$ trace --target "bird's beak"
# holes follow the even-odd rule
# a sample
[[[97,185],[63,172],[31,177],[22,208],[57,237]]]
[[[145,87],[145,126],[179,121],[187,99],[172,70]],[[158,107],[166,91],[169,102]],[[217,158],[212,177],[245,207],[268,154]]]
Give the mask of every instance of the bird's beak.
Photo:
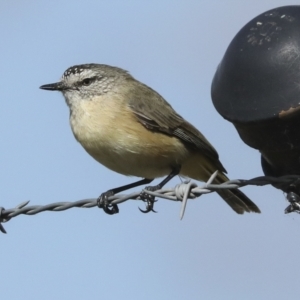
[[[56,83],[48,84],[40,86],[40,89],[52,91],[61,91],[65,89],[65,87],[63,83],[62,82],[58,82]]]

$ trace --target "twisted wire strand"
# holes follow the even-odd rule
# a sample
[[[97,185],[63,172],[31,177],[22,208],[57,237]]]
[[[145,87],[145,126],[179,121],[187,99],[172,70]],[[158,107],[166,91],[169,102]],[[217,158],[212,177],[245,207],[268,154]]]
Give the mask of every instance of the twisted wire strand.
[[[174,188],[168,188],[155,191],[155,192],[144,189],[139,192],[134,192],[126,195],[122,194],[115,195],[108,198],[109,204],[120,204],[129,200],[142,200],[139,195],[143,192],[161,198],[173,201],[182,201],[182,206],[180,214],[181,220],[183,217],[187,201],[187,199],[194,199],[202,195],[214,192],[221,189],[234,189],[251,185],[262,186],[271,184],[278,188],[282,189],[288,186],[296,186],[300,184],[300,177],[295,175],[290,175],[279,177],[262,176],[247,180],[242,179],[230,180],[221,184],[211,184],[217,174],[217,170],[209,179],[207,182],[199,186],[194,182],[190,181],[186,181],[176,185]],[[46,211],[63,211],[74,207],[83,208],[91,208],[97,206],[97,198],[90,198],[72,202],[58,202],[45,205],[37,205],[27,206],[29,201],[22,202],[13,208],[7,209],[0,207],[0,231],[3,233],[7,233],[2,224],[2,223],[7,222],[11,219],[21,214],[32,215]],[[296,212],[300,213],[300,197],[292,192],[288,194],[287,199],[291,204],[285,209],[285,213]]]

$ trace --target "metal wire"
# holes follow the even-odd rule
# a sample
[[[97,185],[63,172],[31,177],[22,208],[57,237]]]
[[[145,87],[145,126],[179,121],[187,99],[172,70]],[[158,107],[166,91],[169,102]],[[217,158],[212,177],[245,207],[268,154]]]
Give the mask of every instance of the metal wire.
[[[131,200],[142,200],[139,195],[143,192],[152,195],[156,197],[174,201],[182,201],[182,206],[180,214],[180,218],[182,219],[187,201],[187,199],[194,199],[202,195],[214,192],[221,189],[234,189],[245,186],[253,185],[260,186],[269,185],[271,184],[276,187],[284,190],[284,187],[291,186],[299,186],[300,180],[300,176],[293,175],[278,177],[261,176],[248,180],[239,179],[235,180],[231,180],[221,184],[211,184],[217,174],[217,170],[209,179],[207,182],[199,186],[194,182],[188,181],[183,182],[177,185],[173,188],[158,190],[154,192],[145,189],[139,192],[134,192],[125,196],[121,194],[112,196],[107,199],[110,204],[119,204]],[[2,224],[2,223],[7,222],[11,219],[21,214],[30,215],[34,215],[41,212],[48,211],[63,211],[74,207],[83,208],[91,208],[97,206],[97,198],[93,198],[89,199],[85,199],[73,202],[58,202],[42,206],[43,205],[38,205],[26,206],[30,201],[23,202],[16,206],[15,208],[7,209],[0,207],[0,231],[3,233],[7,233]],[[300,213],[300,198],[294,191],[287,194],[287,199],[291,204],[285,209],[285,213],[295,212]]]

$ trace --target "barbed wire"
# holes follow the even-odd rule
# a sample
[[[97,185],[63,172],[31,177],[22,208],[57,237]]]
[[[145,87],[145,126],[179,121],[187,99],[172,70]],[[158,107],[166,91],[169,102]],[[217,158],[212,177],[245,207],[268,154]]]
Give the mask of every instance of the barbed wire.
[[[272,185],[283,190],[287,190],[287,187],[300,186],[300,176],[292,175],[278,177],[262,176],[247,180],[242,179],[230,180],[221,184],[212,184],[217,174],[217,170],[209,179],[207,182],[199,186],[196,183],[189,180],[176,185],[174,188],[167,188],[155,191],[155,192],[144,189],[141,191],[125,195],[120,194],[109,197],[107,202],[111,205],[120,204],[129,200],[144,200],[140,198],[141,193],[146,193],[155,197],[161,198],[173,201],[181,201],[182,205],[180,213],[180,219],[182,219],[185,211],[186,204],[188,199],[194,199],[202,195],[215,192],[221,189],[234,189],[246,186],[256,185],[257,186]],[[27,206],[30,201],[26,201],[19,204],[15,207],[10,209],[6,209],[0,206],[0,231],[3,233],[7,233],[2,224],[21,214],[32,215],[46,211],[63,211],[74,207],[83,208],[91,208],[97,206],[97,198],[91,198],[72,202],[58,202],[46,205],[37,205]],[[300,213],[300,199],[299,195],[292,191],[287,194],[287,199],[290,204],[285,210],[285,213],[295,212]]]

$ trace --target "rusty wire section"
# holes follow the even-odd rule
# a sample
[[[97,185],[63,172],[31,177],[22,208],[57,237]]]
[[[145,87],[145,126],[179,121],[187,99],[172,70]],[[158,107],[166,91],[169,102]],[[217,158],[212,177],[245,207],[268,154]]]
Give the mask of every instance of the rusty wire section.
[[[142,200],[139,195],[143,192],[147,193],[156,197],[174,201],[182,201],[182,206],[180,214],[180,218],[182,219],[186,207],[187,199],[194,199],[202,195],[214,192],[221,189],[234,189],[251,185],[262,186],[271,184],[277,188],[287,191],[287,187],[296,187],[300,185],[300,177],[295,175],[276,177],[263,176],[254,178],[249,180],[238,179],[236,180],[231,180],[221,184],[211,184],[217,174],[217,170],[207,182],[199,186],[195,182],[189,181],[182,182],[173,188],[157,190],[155,192],[144,190],[126,195],[115,195],[108,198],[110,204],[119,204],[131,200]],[[63,211],[74,207],[83,208],[91,208],[97,206],[97,198],[92,198],[90,199],[85,199],[73,202],[58,202],[46,205],[38,205],[26,206],[30,201],[23,202],[15,207],[16,208],[6,209],[0,206],[0,231],[3,233],[7,233],[1,223],[7,222],[11,219],[21,214],[30,215],[34,215],[41,212],[48,211]],[[287,199],[290,204],[285,210],[285,213],[295,212],[300,213],[300,196],[292,191],[287,194]]]

